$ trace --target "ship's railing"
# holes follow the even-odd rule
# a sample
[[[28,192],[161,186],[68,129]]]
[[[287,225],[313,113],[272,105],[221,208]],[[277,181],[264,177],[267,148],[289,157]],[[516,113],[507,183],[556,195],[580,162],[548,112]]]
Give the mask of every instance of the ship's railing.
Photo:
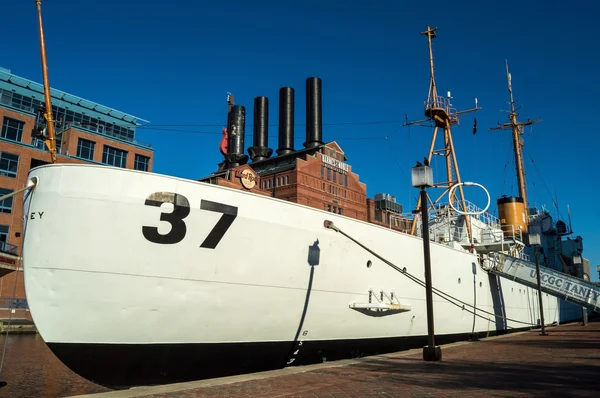
[[[509,238],[515,239],[521,241],[523,241],[523,232],[520,226],[505,224],[506,225],[502,225],[502,227],[503,233],[505,238]]]
[[[490,227],[495,228],[500,228],[500,220],[496,216],[492,215],[489,211],[486,211],[481,214],[475,215],[471,215],[472,218],[479,220],[484,223]],[[453,211],[448,203],[438,203],[433,211],[439,216],[444,215],[450,215]],[[482,209],[468,200],[465,200],[466,211],[469,213],[481,213]],[[462,206],[461,201],[457,200],[452,204],[456,208],[462,211]]]
[[[448,98],[441,96],[437,96],[435,97],[429,97],[424,101],[424,105],[425,111],[432,109],[443,109],[449,114],[456,113],[456,109],[452,108]]]

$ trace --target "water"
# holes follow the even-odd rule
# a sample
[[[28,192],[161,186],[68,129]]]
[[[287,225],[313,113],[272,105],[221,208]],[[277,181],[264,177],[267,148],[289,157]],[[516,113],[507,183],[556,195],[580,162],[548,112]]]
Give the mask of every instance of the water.
[[[76,395],[112,391],[106,388],[94,384],[79,376],[66,367],[50,350],[38,334],[19,335],[11,334],[8,338],[4,363],[0,379],[7,382],[7,386],[0,388],[0,398],[43,398],[66,397]],[[0,356],[6,340],[6,335],[0,335]]]

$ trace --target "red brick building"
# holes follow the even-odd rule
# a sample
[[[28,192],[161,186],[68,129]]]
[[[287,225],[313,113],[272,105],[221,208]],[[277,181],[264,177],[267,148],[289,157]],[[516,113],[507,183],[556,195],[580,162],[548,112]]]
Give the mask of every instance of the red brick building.
[[[153,150],[150,145],[135,140],[135,129],[146,122],[141,119],[79,97],[53,89],[51,90],[53,114],[56,122],[57,163],[88,163],[108,165],[145,171],[152,171]],[[40,111],[44,106],[43,85],[14,75],[8,70],[0,68],[0,175],[0,197],[25,187],[29,170],[34,167],[50,163],[50,154],[44,142],[33,135],[34,130],[45,128],[45,120]],[[27,307],[21,265],[19,261],[23,218],[21,202],[24,194],[18,194],[11,198],[0,201],[0,318],[6,317],[11,308],[15,310],[16,317],[24,317]]]
[[[308,78],[307,83],[307,125],[305,149],[293,150],[294,120],[294,89],[287,87],[280,89],[279,116],[279,139],[277,155],[271,157],[272,150],[268,148],[268,100],[264,97],[256,97],[254,104],[254,145],[248,149],[251,163],[245,164],[249,157],[244,154],[245,109],[242,105],[230,106],[227,131],[239,133],[225,136],[221,147],[227,146],[227,152],[223,153],[225,161],[219,165],[219,171],[199,181],[246,190],[308,206],[376,224],[402,232],[410,232],[410,220],[402,215],[402,206],[396,203],[394,197],[384,194],[377,194],[374,199],[367,198],[367,187],[353,170],[342,148],[335,142],[323,143],[321,129],[321,83],[319,78]]]

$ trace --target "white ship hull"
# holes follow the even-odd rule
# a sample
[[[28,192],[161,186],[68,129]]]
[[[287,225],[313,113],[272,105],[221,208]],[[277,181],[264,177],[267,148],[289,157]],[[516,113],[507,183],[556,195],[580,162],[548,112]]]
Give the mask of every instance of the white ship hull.
[[[30,177],[37,180],[37,186],[25,201],[26,224],[23,254],[26,291],[33,318],[42,337],[62,361],[87,379],[113,387],[181,381],[298,364],[394,350],[426,343],[427,332],[425,290],[342,235],[322,226],[328,219],[369,248],[416,277],[424,280],[422,239],[305,206],[214,185],[170,177],[101,166],[77,165],[50,165],[31,170]],[[433,286],[463,301],[510,320],[483,314],[484,320],[434,294],[436,342],[464,339],[472,332],[497,333],[538,323],[537,298],[533,289],[488,274],[477,265],[476,255],[431,243]],[[181,222],[171,215],[174,228],[160,218],[174,210],[171,204],[158,205],[156,192],[178,193],[177,203],[189,202],[189,213]],[[379,312],[349,308],[352,304],[368,304],[370,289],[386,304],[392,296],[404,311]],[[561,301],[544,294],[545,322],[559,322]],[[178,243],[155,243],[151,240],[169,241]]]

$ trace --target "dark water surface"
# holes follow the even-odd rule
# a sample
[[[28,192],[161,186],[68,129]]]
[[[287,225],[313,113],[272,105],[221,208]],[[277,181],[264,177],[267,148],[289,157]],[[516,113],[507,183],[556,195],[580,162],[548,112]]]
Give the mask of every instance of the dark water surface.
[[[68,369],[50,350],[38,334],[21,335],[9,334],[2,372],[0,376],[0,380],[6,381],[8,385],[0,389],[0,397],[20,398],[65,397],[76,395],[112,391],[92,383]],[[6,340],[6,335],[0,335],[0,356]]]

